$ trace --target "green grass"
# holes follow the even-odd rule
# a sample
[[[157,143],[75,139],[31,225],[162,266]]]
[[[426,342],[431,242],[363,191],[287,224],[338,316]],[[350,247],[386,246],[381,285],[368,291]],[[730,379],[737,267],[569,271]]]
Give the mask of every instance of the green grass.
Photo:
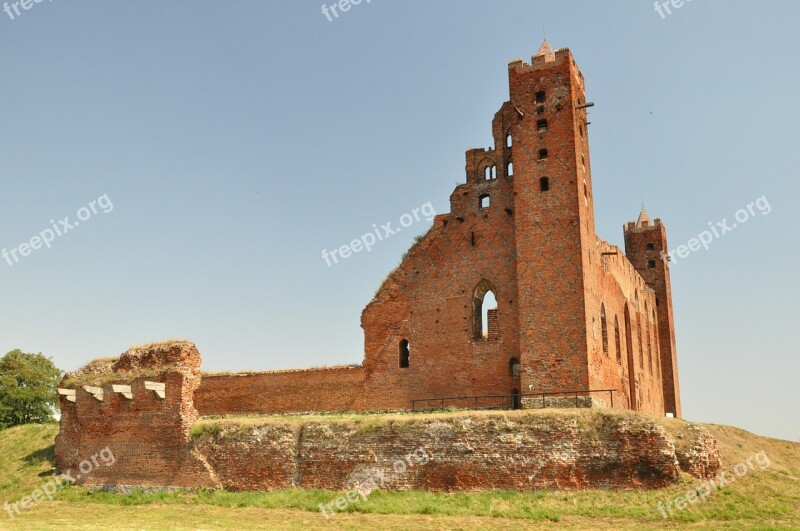
[[[20,426],[0,431],[0,505],[5,501],[14,500],[31,493],[32,490],[46,482],[49,478],[55,462],[54,447],[54,437],[58,430],[58,424]]]
[[[375,491],[364,501],[353,503],[327,523],[319,512],[319,505],[331,503],[343,493],[313,489],[289,489],[272,492],[181,491],[172,493],[136,491],[125,495],[70,487],[58,492],[53,501],[44,502],[12,521],[0,513],[0,528],[53,529],[66,525],[71,528],[100,529],[111,527],[119,529],[215,529],[238,528],[315,529],[324,526],[345,529],[515,529],[562,527],[605,529],[633,529],[684,526],[708,529],[730,528],[777,529],[800,529],[800,444],[760,437],[732,427],[708,425],[708,429],[717,437],[726,469],[763,449],[770,457],[770,469],[752,471],[723,490],[712,493],[705,502],[695,503],[665,522],[658,510],[658,503],[670,501],[696,487],[699,481],[685,475],[679,484],[660,490],[613,491],[595,490],[576,492],[552,491],[518,492],[502,491],[477,493],[394,492]],[[57,425],[10,428],[0,433],[0,502],[15,502],[49,480],[54,461],[53,442]],[[367,430],[379,416],[355,417],[343,414],[341,422],[363,421]],[[213,430],[219,423],[199,423],[195,430]]]

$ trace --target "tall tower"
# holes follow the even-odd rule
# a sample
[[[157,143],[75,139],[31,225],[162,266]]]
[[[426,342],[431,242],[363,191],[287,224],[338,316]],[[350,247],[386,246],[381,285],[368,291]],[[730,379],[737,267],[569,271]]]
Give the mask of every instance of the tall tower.
[[[643,206],[637,222],[629,222],[624,228],[626,256],[639,274],[643,277],[646,283],[655,291],[662,381],[665,411],[679,418],[682,416],[680,398],[675,340],[669,264],[668,260],[661,257],[667,257],[668,249],[665,228],[660,219],[651,221]]]
[[[514,208],[517,267],[520,354],[523,371],[520,383],[523,392],[548,392],[589,389],[589,373],[587,353],[586,271],[591,264],[599,262],[594,246],[595,234],[584,80],[569,50],[561,49],[553,52],[546,40],[529,64],[520,59],[509,63],[510,99],[504,121],[510,140],[510,156],[514,166]]]

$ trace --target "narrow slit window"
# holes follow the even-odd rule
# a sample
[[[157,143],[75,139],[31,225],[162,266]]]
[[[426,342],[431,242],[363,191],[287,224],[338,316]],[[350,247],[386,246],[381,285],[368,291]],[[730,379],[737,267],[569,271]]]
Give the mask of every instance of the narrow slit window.
[[[506,138],[506,147],[512,147],[513,142],[512,137],[509,133]]]
[[[408,340],[404,339],[400,341],[399,350],[399,356],[400,354],[399,364],[400,368],[409,368],[410,364],[410,345]]]
[[[542,192],[546,192],[550,190],[549,179],[548,177],[544,177],[540,178],[540,191]]]
[[[507,176],[513,176],[514,172],[513,167],[513,163],[509,162],[507,166],[507,173],[506,171]]]
[[[609,355],[609,345],[608,336],[607,321],[605,309],[604,305],[601,305],[601,326],[602,346],[603,354],[608,357]]]

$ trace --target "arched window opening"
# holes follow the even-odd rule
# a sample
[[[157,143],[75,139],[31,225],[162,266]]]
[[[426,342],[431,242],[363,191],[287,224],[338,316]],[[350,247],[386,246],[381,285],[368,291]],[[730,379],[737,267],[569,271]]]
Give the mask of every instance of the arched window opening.
[[[494,165],[490,165],[485,168],[484,173],[484,179],[488,181],[496,179],[496,166]]]
[[[474,293],[473,302],[473,336],[475,340],[497,340],[499,336],[498,311],[498,307],[496,295],[490,283],[484,280],[479,283]]]
[[[409,368],[410,362],[410,345],[408,340],[404,339],[400,341],[399,348],[399,364],[400,368]]]
[[[513,144],[512,136],[509,133],[506,138],[506,147],[510,148]]]
[[[625,342],[626,346],[626,355],[628,372],[629,394],[629,407],[633,410],[638,410],[638,404],[636,390],[636,369],[634,363],[632,326],[628,304],[626,304],[624,311]]]
[[[521,367],[519,359],[515,357],[511,357],[509,361],[509,370],[510,376],[516,378],[520,376],[520,367]]]
[[[507,176],[513,176],[514,172],[513,167],[513,163],[511,162],[509,162],[507,166],[507,173],[506,171]]]
[[[615,346],[617,361],[620,365],[622,363],[621,340],[619,327],[618,318],[615,314],[614,322]]]
[[[602,347],[604,356],[609,356],[609,347],[606,314],[605,310],[604,305],[601,305],[601,325]]]
[[[644,370],[644,355],[642,335],[641,315],[637,313],[637,329],[639,360],[639,367]]]

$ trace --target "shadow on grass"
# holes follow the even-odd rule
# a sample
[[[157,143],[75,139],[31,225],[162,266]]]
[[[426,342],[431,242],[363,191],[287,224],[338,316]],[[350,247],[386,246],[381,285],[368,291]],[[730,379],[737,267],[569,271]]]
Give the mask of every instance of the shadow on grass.
[[[49,469],[39,473],[37,477],[44,477],[53,475],[55,471],[55,446],[54,444],[44,448],[33,452],[23,457],[25,463],[30,466],[40,465],[46,463],[52,466]]]

